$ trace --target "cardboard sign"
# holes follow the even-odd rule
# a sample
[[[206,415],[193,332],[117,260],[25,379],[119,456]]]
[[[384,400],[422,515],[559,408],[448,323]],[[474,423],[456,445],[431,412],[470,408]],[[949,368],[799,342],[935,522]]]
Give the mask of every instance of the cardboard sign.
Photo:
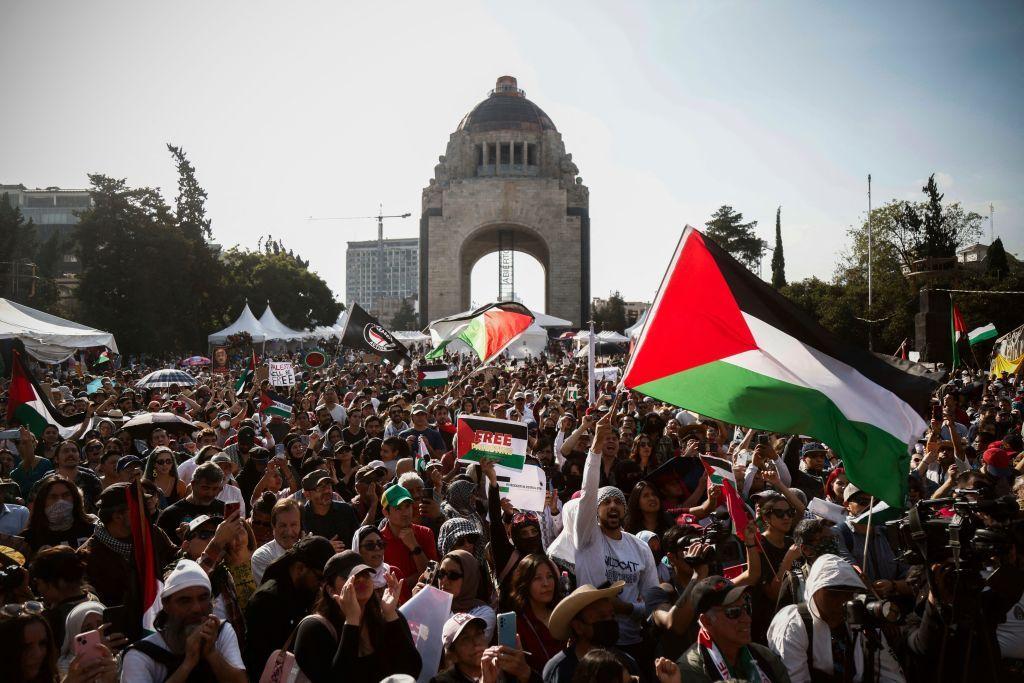
[[[269,362],[269,377],[271,385],[280,387],[291,386],[295,385],[295,372],[294,368],[290,362]]]
[[[523,470],[527,447],[528,429],[526,424],[508,420],[475,416],[459,416],[457,426],[457,454],[460,461],[477,462],[483,458],[495,461],[497,465],[519,471]]]
[[[545,504],[546,488],[546,476],[543,470],[535,465],[524,465],[522,471],[496,465],[495,470],[498,482],[500,497],[509,499],[513,506],[518,509],[539,512],[543,510]]]

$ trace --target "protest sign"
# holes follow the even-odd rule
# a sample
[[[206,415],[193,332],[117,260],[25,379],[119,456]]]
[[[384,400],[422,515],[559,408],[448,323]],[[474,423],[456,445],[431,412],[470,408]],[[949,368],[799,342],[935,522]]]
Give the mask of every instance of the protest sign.
[[[520,510],[540,511],[544,509],[546,490],[546,475],[539,466],[526,464],[521,471],[497,465],[495,467],[500,497],[509,499],[513,506]]]
[[[473,416],[459,416],[457,427],[458,460],[476,462],[484,458],[495,461],[496,464],[515,470],[522,470],[525,462],[528,434],[527,424],[502,419]]]
[[[290,362],[269,362],[269,378],[272,386],[293,386],[295,383],[295,373],[294,368]]]
[[[422,660],[422,668],[416,683],[425,683],[436,675],[441,660],[443,627],[451,612],[452,594],[440,590],[428,584],[399,608],[409,626],[415,646]]]
[[[617,383],[619,378],[619,368],[614,366],[610,367],[596,367],[594,370],[594,377],[596,382],[600,382],[608,380]]]

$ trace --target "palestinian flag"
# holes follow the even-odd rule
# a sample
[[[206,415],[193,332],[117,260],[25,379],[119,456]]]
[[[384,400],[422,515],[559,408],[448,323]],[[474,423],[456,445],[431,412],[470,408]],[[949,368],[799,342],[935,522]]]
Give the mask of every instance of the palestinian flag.
[[[12,348],[12,371],[11,380],[8,390],[8,400],[6,420],[10,424],[22,424],[40,439],[46,427],[52,425],[58,428],[61,439],[67,439],[76,433],[85,419],[85,413],[72,416],[63,416],[52,404],[49,398],[28,370],[20,353]]]
[[[444,364],[437,364],[433,365],[420,365],[418,368],[418,379],[420,387],[432,387],[443,386],[448,383],[448,377],[449,373],[448,366]]]
[[[93,364],[94,367],[102,365],[110,362],[108,351],[104,350],[100,354],[96,360]]]
[[[253,350],[250,358],[249,367],[244,370],[236,381],[235,388],[235,393],[240,394],[251,388],[254,380],[257,362],[255,354]]]
[[[525,462],[528,434],[528,429],[526,424],[509,420],[471,416],[459,416],[457,423],[456,440],[457,444],[456,455],[459,460],[467,461],[492,460],[505,467],[522,471]]]
[[[745,541],[745,530],[750,521],[747,509],[738,492],[736,481],[732,469],[732,463],[725,459],[710,455],[700,455],[700,460],[708,475],[709,483],[720,486],[722,490],[730,517],[733,523],[736,535]]]
[[[136,574],[140,579],[142,606],[142,631],[149,633],[156,632],[154,621],[161,609],[159,594],[163,584],[159,579],[153,550],[152,527],[148,520],[144,507],[140,502],[144,499],[141,484],[137,482],[134,488],[125,489],[131,531],[133,555],[136,567]]]
[[[909,468],[909,446],[926,428],[920,414],[926,411],[933,381],[903,372],[865,350],[846,345],[694,228],[687,226],[681,238],[624,375],[623,386],[703,415],[754,429],[787,434],[805,434],[827,444],[843,459],[847,475],[856,485],[893,505],[903,504]]]
[[[967,329],[961,314],[957,306],[951,300],[951,331],[952,363],[951,368],[955,369],[964,365],[960,355],[960,345],[967,340]]]
[[[261,393],[260,412],[265,415],[280,417],[288,420],[292,414],[293,403],[289,400],[271,391],[265,391]]]
[[[998,334],[995,327],[991,322],[989,324],[975,329],[969,332],[968,335],[969,344],[973,346],[984,341],[996,338]]]
[[[437,320],[430,324],[430,334],[436,347],[425,356],[429,361],[442,357],[445,347],[451,342],[459,338],[473,349],[484,364],[488,363],[502,352],[505,348],[519,337],[534,321],[534,315],[524,305],[514,302],[504,302],[486,305],[471,312]]]

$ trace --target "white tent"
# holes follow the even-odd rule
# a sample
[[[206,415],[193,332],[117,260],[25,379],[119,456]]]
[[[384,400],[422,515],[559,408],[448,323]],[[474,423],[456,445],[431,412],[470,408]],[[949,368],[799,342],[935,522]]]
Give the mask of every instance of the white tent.
[[[268,301],[267,307],[264,313],[258,321],[267,333],[267,340],[291,341],[298,340],[305,338],[308,334],[290,328],[283,324],[276,316],[273,312]]]
[[[548,336],[546,331],[535,322],[523,332],[521,336],[509,345],[506,350],[509,356],[513,358],[535,357],[540,355],[546,348],[548,341]]]
[[[343,310],[340,314],[335,324],[327,326],[321,325],[314,328],[306,332],[305,338],[310,339],[324,339],[335,338],[340,340],[343,335],[348,315],[348,310]]]
[[[211,344],[224,344],[229,336],[243,332],[249,332],[253,342],[265,342],[268,338],[267,332],[253,314],[247,302],[239,316],[232,324],[225,328],[208,336],[208,342]]]
[[[596,340],[599,342],[614,343],[628,343],[629,338],[617,332],[610,330],[606,331],[602,331],[596,335]]]
[[[650,309],[646,309],[641,315],[636,322],[631,326],[626,328],[624,331],[627,336],[631,338],[639,336],[642,330]]]
[[[535,317],[534,324],[542,328],[568,328],[573,326],[571,321],[531,310]]]
[[[118,350],[112,334],[74,322],[4,299],[0,297],[0,339],[20,339],[29,353],[40,361],[48,363],[59,363],[74,355],[78,349],[103,346],[117,354]]]
[[[430,342],[431,338],[430,336],[419,331],[394,331],[392,333],[395,338],[405,346],[408,347],[416,343]]]

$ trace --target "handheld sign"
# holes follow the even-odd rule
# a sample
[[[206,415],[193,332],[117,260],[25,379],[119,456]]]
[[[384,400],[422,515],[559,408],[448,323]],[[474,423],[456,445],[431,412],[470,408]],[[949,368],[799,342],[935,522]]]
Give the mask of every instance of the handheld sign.
[[[526,424],[508,420],[475,416],[459,416],[457,426],[457,458],[462,461],[477,462],[482,459],[489,459],[502,466],[514,470],[523,470],[527,447],[528,429]]]
[[[294,368],[290,362],[269,362],[269,378],[272,386],[293,386],[295,383],[295,373]]]

